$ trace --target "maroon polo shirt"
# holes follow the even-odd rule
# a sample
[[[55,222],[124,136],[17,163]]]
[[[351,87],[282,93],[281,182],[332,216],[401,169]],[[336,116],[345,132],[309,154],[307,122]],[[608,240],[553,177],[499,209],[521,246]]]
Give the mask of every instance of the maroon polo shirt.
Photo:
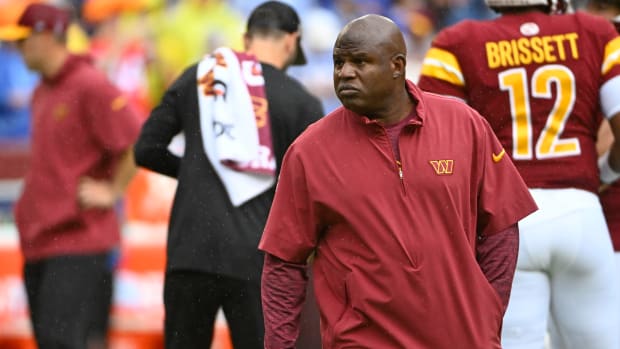
[[[284,160],[275,199],[259,248],[285,261],[302,264],[312,252],[316,252],[313,266],[315,292],[321,315],[322,341],[325,348],[357,347],[378,348],[500,348],[500,332],[503,310],[500,298],[482,272],[476,260],[476,241],[478,237],[502,231],[535,210],[536,206],[525,185],[509,158],[502,155],[502,148],[486,121],[472,109],[457,100],[421,92],[415,85],[408,83],[408,91],[416,101],[417,116],[403,129],[399,141],[401,162],[399,166],[384,128],[376,122],[341,108],[309,127],[291,146]]]
[[[84,176],[102,179],[111,179],[115,171],[119,156],[134,143],[140,129],[140,119],[129,109],[125,97],[107,80],[106,76],[95,68],[87,57],[71,55],[55,77],[43,80],[34,93],[32,103],[32,132],[31,157],[28,172],[25,178],[23,192],[16,205],[15,216],[20,238],[21,248],[27,261],[56,255],[101,252],[111,248],[119,243],[119,226],[113,209],[82,209],[78,206],[77,189],[79,179]]]

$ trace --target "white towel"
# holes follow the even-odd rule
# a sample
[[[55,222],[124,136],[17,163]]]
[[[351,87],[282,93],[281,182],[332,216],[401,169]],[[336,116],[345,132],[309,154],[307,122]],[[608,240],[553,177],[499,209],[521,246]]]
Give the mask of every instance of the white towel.
[[[236,52],[228,48],[218,48],[214,53],[203,58],[198,66],[197,81],[200,122],[204,149],[210,162],[222,181],[234,206],[239,206],[272,187],[275,182],[276,163],[273,152],[270,124],[261,66],[252,55]]]

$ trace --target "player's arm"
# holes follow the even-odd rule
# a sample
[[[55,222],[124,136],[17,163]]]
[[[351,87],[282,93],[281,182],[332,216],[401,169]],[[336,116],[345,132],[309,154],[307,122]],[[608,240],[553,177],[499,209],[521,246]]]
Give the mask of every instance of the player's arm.
[[[601,124],[598,131],[597,138],[596,148],[598,156],[600,156],[610,149],[614,141],[614,136],[608,121],[604,119]]]
[[[603,141],[609,144],[609,163],[612,169],[617,172],[620,172],[620,142],[616,141],[620,139],[620,110],[611,116],[607,119],[608,126],[601,125],[602,130],[598,133],[601,137],[600,141]],[[620,98],[620,90],[619,91],[617,98]],[[605,132],[605,128],[609,129],[610,131]],[[618,84],[618,88],[620,89],[620,83]],[[620,109],[620,104],[619,102],[618,107]]]
[[[606,37],[608,41],[605,47],[601,67],[601,77],[604,82],[601,86],[599,92],[599,99],[601,110],[604,116],[609,122],[610,127],[614,137],[614,141],[609,150],[599,157],[598,161],[600,177],[603,186],[608,185],[616,181],[620,176],[620,68],[620,58],[617,57],[620,53],[620,38],[613,27],[607,21],[607,27],[601,26],[601,36]]]
[[[261,282],[261,295],[265,327],[265,334],[264,341],[265,349],[293,349],[299,334],[299,327],[300,317],[303,306],[307,281],[307,267],[305,263],[295,263],[287,262],[266,252]]]
[[[95,178],[84,175],[79,180],[77,188],[77,199],[82,208],[112,208],[123,195],[130,181],[137,171],[133,156],[132,147],[140,130],[141,122],[140,118],[130,106],[127,97],[102,74],[93,74],[89,79],[88,85],[81,89],[81,100],[84,110],[84,123],[94,143],[98,145],[102,156],[110,157],[114,164],[111,175],[104,178]]]
[[[117,199],[121,197],[125,191],[131,180],[137,171],[137,167],[135,163],[134,158],[133,149],[129,146],[123,153],[120,160],[118,165],[114,176],[111,182],[112,191]]]
[[[507,308],[516,267],[519,245],[519,232],[517,223],[497,233],[479,237],[476,247],[476,257],[482,271],[489,282],[494,288],[502,301],[504,313]]]
[[[134,162],[132,149],[128,148],[122,154],[113,177],[111,180],[100,180],[88,177],[81,177],[78,187],[78,200],[81,206],[85,208],[110,208],[114,206],[118,199],[122,197],[130,181],[138,170]]]
[[[176,178],[180,165],[180,158],[169,150],[168,146],[178,130],[175,125],[176,123],[171,113],[165,107],[154,110],[143,126],[139,137],[134,147],[135,159],[137,165],[161,174]]]
[[[598,161],[601,181],[604,186],[615,182],[620,176],[620,92],[620,75],[604,83],[602,87],[600,93],[601,104],[603,113],[608,121],[610,129],[614,139],[609,149],[600,156]]]
[[[161,174],[176,178],[180,167],[180,157],[176,155],[168,148],[172,138],[181,132],[181,125],[177,115],[176,108],[190,108],[187,106],[178,106],[178,97],[184,94],[188,93],[188,89],[195,88],[195,81],[192,86],[197,70],[190,68],[167,90],[160,104],[154,108],[149,117],[144,124],[141,130],[138,140],[134,147],[136,165],[143,167]]]

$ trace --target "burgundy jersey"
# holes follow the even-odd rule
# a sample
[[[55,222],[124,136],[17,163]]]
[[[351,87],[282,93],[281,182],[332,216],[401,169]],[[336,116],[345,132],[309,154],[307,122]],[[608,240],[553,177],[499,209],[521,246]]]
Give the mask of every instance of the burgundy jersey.
[[[620,252],[620,182],[618,180],[606,190],[600,194],[601,201],[610,233],[615,252]],[[616,19],[612,23],[620,34],[620,19]]]
[[[549,15],[536,11],[520,14],[510,14],[488,21],[465,21],[439,32],[424,60],[419,86],[426,91],[456,96],[463,99],[486,117],[530,188],[558,188],[573,187],[596,192],[599,184],[595,147],[596,135],[600,122],[599,89],[608,80],[620,74],[620,38],[612,25],[602,18],[581,12],[563,15]]]

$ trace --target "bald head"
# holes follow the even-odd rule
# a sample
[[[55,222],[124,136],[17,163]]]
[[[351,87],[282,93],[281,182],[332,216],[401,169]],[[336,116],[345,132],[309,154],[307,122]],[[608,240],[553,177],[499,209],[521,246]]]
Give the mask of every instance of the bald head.
[[[391,20],[385,17],[377,15],[367,15],[349,22],[339,34],[334,45],[333,55],[334,63],[334,85],[337,96],[345,107],[357,113],[368,117],[386,122],[396,121],[406,116],[411,109],[411,101],[408,94],[405,81],[406,51],[405,40],[397,25]]]
[[[386,17],[374,14],[370,14],[355,19],[349,22],[342,30],[337,37],[336,44],[342,46],[354,45],[361,48],[368,48],[372,47],[381,49],[382,53],[391,56],[398,54],[406,55],[406,47],[404,38],[399,28],[393,21]]]

